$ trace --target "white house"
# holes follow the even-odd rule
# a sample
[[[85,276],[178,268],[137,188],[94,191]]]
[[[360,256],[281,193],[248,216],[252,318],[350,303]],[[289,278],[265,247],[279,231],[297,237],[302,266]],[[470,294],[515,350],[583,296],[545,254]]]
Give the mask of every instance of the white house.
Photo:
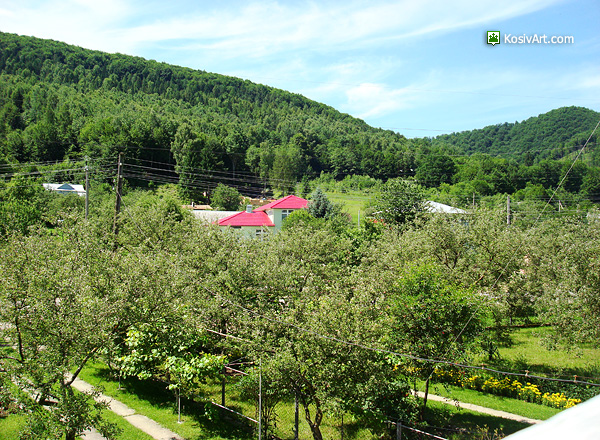
[[[245,235],[251,237],[261,236],[265,232],[276,232],[280,230],[284,219],[294,211],[300,209],[306,208],[308,204],[308,200],[292,195],[290,195],[267,204],[253,210],[251,205],[248,205],[246,211],[238,212],[234,214],[218,220],[218,225],[224,230],[229,229],[238,229]]]

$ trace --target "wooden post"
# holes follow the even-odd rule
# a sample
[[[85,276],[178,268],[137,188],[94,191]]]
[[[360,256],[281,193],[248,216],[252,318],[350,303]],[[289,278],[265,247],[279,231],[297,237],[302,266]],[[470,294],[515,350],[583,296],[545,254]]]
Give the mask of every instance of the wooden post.
[[[396,424],[396,440],[401,440],[402,438],[402,426],[400,421],[399,420]]]
[[[222,406],[226,406],[226,384],[225,369],[223,369],[222,388],[222,397],[221,402]]]
[[[507,196],[507,225],[510,225],[511,223],[511,211],[510,200],[510,196]]]

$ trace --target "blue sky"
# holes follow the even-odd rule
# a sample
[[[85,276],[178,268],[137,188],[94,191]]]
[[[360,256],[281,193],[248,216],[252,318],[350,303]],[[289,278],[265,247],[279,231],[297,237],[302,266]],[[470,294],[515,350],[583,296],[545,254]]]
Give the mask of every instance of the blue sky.
[[[301,94],[364,120],[372,126],[394,130],[408,137],[422,137],[478,128],[497,123],[520,121],[562,106],[578,105],[600,111],[600,3],[596,0],[508,0],[488,2],[479,0],[321,1],[248,1],[48,0],[0,0],[0,31],[53,39],[87,48],[134,55],[178,65],[242,78]],[[504,36],[573,36],[572,44],[506,44]],[[486,44],[486,31],[501,31],[501,43],[494,46]]]

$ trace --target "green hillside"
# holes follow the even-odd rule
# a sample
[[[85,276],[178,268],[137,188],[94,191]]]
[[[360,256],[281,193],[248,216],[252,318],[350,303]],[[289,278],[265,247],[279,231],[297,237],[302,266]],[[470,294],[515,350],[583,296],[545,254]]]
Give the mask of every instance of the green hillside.
[[[272,180],[284,189],[303,175],[315,176],[324,171],[340,176],[355,173],[385,178],[397,175],[406,169],[414,169],[414,152],[422,142],[408,140],[399,134],[370,127],[362,121],[295,94],[231,77],[178,67],[134,57],[87,50],[57,42],[2,33],[0,39],[0,156],[5,162],[56,161],[68,156],[76,159],[84,156],[114,158],[118,151],[125,151],[130,159],[178,166],[180,174],[192,169],[246,173]],[[196,188],[200,183],[188,178],[188,184]]]
[[[535,160],[546,159],[558,159],[566,156],[583,145],[600,118],[600,113],[581,107],[563,107],[520,122],[498,124],[475,130],[438,136],[434,139],[434,144],[448,144],[456,147],[466,154],[485,153],[495,156],[500,155],[517,159],[526,164],[531,165]]]
[[[114,165],[119,152],[124,154],[127,163],[126,176],[131,187],[177,182],[185,198],[200,201],[220,182],[237,188],[245,195],[292,192],[300,179],[323,177],[339,181],[349,175],[363,175],[383,181],[393,177],[414,178],[423,186],[442,189],[441,201],[470,205],[475,197],[519,193],[519,197],[546,200],[550,191],[560,182],[600,116],[598,112],[578,107],[560,108],[519,123],[506,123],[429,139],[408,139],[392,131],[372,128],[363,121],[296,94],[231,77],[130,56],[88,50],[58,42],[0,33],[0,172],[5,178],[13,175],[25,163],[34,169],[61,162],[64,169],[82,168],[85,156],[105,170],[107,178],[115,173],[107,164]],[[566,191],[595,201],[600,195],[600,155],[595,148],[586,150],[563,184]],[[46,179],[82,182],[83,176],[62,172]]]

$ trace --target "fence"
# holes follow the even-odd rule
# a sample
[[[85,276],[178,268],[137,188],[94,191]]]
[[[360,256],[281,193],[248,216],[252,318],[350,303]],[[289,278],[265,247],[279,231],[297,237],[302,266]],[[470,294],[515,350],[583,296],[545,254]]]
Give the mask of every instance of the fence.
[[[272,439],[291,440],[310,440],[314,438],[309,425],[304,416],[304,409],[293,395],[282,396],[277,392],[277,399],[273,399],[268,390],[263,391],[260,383],[245,381],[245,373],[228,367],[223,373],[221,383],[205,384],[202,390],[213,406],[230,417],[236,418],[255,432],[255,438],[262,440]],[[351,414],[331,411],[324,412],[320,428],[323,440],[368,440],[381,439],[381,432],[374,433],[353,418]],[[388,422],[387,439],[405,440],[435,438],[446,440],[442,437],[395,422]],[[314,408],[311,408],[311,414],[314,418]]]

